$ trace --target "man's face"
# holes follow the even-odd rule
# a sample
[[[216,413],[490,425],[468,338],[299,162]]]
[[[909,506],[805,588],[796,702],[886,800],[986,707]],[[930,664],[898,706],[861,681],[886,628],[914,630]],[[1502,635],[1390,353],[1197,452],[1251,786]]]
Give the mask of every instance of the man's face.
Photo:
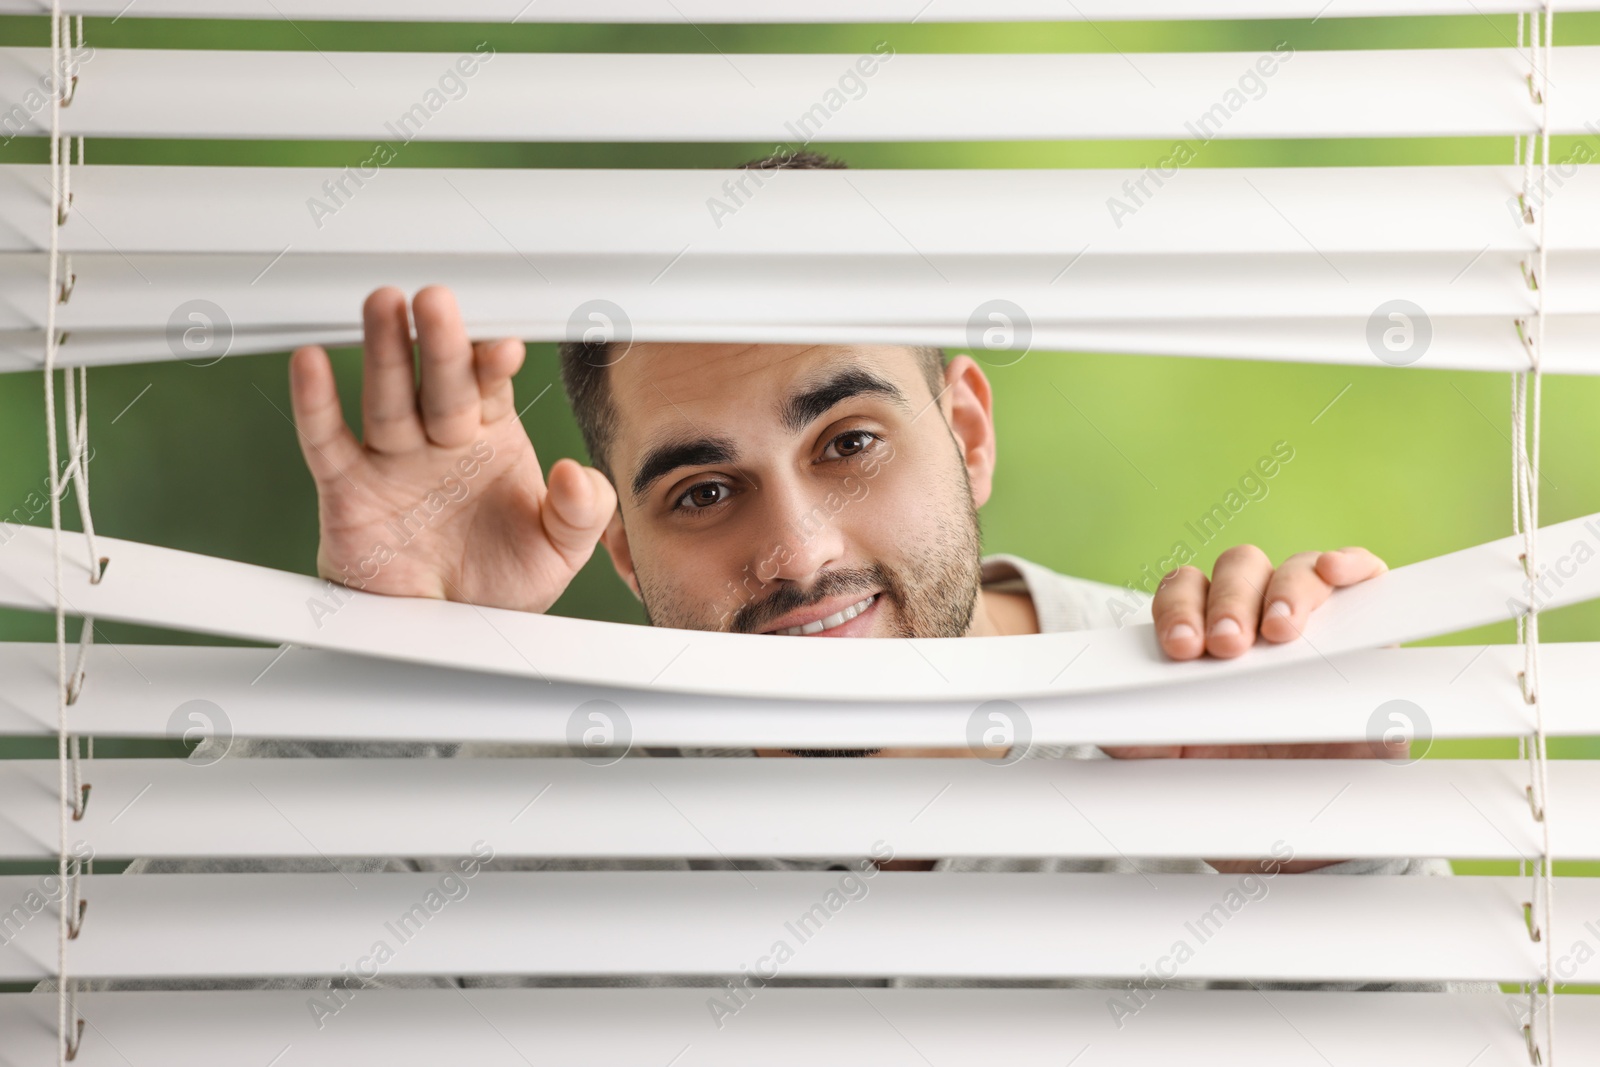
[[[619,494],[619,517],[605,537],[620,573],[633,580],[651,624],[680,628],[819,637],[948,637],[965,635],[972,624],[979,584],[980,546],[976,508],[988,494],[987,443],[979,449],[979,499],[968,471],[974,449],[947,422],[954,399],[932,395],[918,353],[902,347],[639,344],[607,370],[620,426],[611,446],[610,463]],[[975,425],[970,399],[956,425]],[[988,439],[986,386],[980,426]]]

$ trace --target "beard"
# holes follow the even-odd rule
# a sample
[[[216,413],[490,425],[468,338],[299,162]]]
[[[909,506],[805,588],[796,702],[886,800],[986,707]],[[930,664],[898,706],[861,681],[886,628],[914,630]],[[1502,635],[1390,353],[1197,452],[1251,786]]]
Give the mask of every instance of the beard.
[[[884,636],[903,638],[940,638],[965,636],[971,626],[981,586],[981,528],[964,465],[957,459],[959,478],[951,480],[953,491],[932,538],[922,538],[921,550],[912,558],[892,564],[881,560],[862,567],[827,570],[807,589],[784,582],[767,598],[753,601],[720,618],[730,620],[725,628],[692,618],[683,605],[670,603],[640,570],[641,602],[650,625],[756,634],[773,619],[836,596],[859,593],[864,597],[875,592],[893,611],[894,631]],[[869,757],[880,753],[880,748],[863,749],[783,749],[792,755],[810,757]]]

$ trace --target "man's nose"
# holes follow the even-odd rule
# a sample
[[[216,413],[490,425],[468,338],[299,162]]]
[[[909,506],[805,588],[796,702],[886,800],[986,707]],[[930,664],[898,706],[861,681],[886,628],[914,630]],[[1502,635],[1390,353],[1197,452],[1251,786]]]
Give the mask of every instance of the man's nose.
[[[765,581],[787,580],[808,583],[818,572],[839,564],[844,557],[846,540],[838,519],[838,508],[829,507],[827,493],[813,492],[800,484],[767,487],[764,503],[771,532],[762,539],[764,557],[757,573]]]

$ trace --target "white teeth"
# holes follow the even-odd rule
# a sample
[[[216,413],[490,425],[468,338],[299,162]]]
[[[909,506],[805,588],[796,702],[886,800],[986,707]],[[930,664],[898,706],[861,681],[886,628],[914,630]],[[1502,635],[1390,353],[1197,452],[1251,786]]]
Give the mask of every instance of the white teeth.
[[[784,628],[773,632],[779,635],[791,636],[810,635],[839,626],[860,614],[872,605],[876,598],[877,593],[838,612],[815,621],[803,625]]]

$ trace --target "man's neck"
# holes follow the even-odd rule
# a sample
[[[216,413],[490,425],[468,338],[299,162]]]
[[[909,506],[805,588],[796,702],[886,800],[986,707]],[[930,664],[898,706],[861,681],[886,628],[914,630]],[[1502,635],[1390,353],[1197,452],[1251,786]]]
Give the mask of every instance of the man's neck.
[[[1035,634],[1040,632],[1037,615],[1030,596],[1026,593],[980,590],[974,612],[973,624],[967,636],[1001,636],[1023,634]]]

